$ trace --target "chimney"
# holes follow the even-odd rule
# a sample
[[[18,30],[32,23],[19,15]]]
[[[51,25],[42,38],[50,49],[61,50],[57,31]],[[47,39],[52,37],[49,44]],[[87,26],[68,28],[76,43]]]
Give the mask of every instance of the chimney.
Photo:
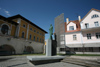
[[[81,20],[81,16],[78,16],[79,23]]]
[[[66,24],[70,23],[69,22],[69,18],[66,18]]]

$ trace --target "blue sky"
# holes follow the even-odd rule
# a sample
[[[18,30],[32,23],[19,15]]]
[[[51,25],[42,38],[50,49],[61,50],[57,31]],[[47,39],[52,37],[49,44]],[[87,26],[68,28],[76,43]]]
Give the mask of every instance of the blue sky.
[[[52,24],[54,28],[54,21],[55,17],[56,17],[62,13],[64,13],[64,18],[67,19],[65,18],[69,17],[69,20],[77,20],[77,16],[80,15],[82,19],[85,16],[89,10],[93,8],[100,10],[100,0],[0,0],[0,15],[2,15],[6,17],[8,17],[19,14],[26,18],[27,19],[31,21],[40,27],[48,32],[49,32],[50,23],[51,24]],[[50,38],[49,37],[49,34],[46,34],[45,40],[46,39]]]

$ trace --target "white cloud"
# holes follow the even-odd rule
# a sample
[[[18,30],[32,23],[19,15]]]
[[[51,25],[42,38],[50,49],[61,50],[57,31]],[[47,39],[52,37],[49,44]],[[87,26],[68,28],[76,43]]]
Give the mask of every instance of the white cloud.
[[[8,14],[9,12],[10,11],[6,11],[4,12]]]
[[[3,10],[6,14],[6,15],[10,16],[10,12],[4,9]]]
[[[8,10],[0,8],[0,11],[4,13],[8,16],[10,16],[10,12]]]

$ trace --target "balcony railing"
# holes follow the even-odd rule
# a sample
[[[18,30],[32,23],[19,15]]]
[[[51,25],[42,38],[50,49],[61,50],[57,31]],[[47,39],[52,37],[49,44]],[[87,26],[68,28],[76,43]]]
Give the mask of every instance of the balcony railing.
[[[93,28],[91,29],[95,28],[99,28],[100,26],[100,25],[92,25],[92,24],[88,26],[82,25],[84,26],[80,28],[83,29],[90,29]]]

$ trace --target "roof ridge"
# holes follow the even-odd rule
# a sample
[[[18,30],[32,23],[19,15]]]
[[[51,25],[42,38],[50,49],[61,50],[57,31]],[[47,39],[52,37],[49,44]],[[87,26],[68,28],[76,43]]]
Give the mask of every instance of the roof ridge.
[[[21,15],[19,14],[16,15],[11,17],[8,17],[8,19],[11,19],[20,18],[24,20],[38,28],[46,33],[48,33],[46,31],[41,28],[37,25],[32,22]]]
[[[82,19],[81,22],[92,10],[99,11],[100,13],[100,10],[92,8]]]

